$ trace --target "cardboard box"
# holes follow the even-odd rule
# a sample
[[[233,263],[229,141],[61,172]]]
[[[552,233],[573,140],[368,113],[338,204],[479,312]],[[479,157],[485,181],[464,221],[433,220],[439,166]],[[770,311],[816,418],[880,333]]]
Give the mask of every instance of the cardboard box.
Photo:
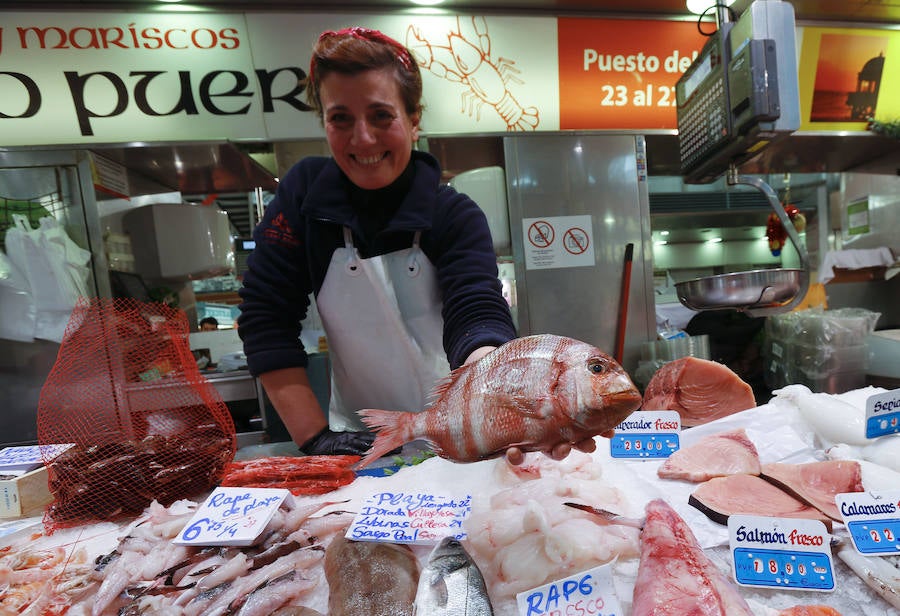
[[[0,480],[0,518],[27,517],[41,515],[45,507],[54,500],[49,490],[48,483],[48,469],[43,466],[12,479]]]

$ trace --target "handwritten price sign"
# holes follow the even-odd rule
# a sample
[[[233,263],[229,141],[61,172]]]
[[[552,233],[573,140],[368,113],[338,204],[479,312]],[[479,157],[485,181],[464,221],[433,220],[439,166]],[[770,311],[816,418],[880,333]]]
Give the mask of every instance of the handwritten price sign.
[[[292,498],[289,491],[285,489],[219,487],[214,490],[175,539],[174,543],[185,545],[218,545],[241,546],[253,545],[276,511],[287,498]]]
[[[463,521],[471,511],[471,495],[455,496],[422,492],[381,492],[367,497],[345,536],[353,540],[416,544],[435,544],[448,535],[462,540],[467,536],[462,529]]]
[[[612,574],[612,565],[606,564],[516,595],[519,616],[555,616],[565,614],[579,614],[595,616],[615,616],[623,614],[615,592]]]

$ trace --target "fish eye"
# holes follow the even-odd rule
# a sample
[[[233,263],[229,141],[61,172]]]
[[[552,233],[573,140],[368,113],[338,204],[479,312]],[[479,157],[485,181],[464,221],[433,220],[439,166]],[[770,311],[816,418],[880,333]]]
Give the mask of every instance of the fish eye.
[[[594,374],[601,374],[607,371],[608,367],[608,363],[602,358],[594,357],[587,360],[587,367],[590,372]]]

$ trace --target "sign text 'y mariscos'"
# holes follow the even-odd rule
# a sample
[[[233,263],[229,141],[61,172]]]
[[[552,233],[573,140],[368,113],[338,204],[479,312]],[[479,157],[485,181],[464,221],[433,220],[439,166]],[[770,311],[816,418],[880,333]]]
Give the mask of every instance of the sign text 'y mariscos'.
[[[55,123],[62,142],[80,141],[95,136],[106,141],[142,139],[147,132],[155,139],[185,139],[185,126],[191,126],[189,137],[202,138],[264,137],[263,115],[285,109],[300,113],[309,109],[302,100],[303,88],[298,82],[306,76],[301,67],[254,68],[242,17],[233,15],[139,15],[127,23],[117,23],[116,17],[95,13],[81,14],[18,14],[17,26],[0,28],[0,124],[5,135],[15,135],[20,128],[34,125],[34,121]],[[250,124],[246,134],[240,134],[242,122]]]

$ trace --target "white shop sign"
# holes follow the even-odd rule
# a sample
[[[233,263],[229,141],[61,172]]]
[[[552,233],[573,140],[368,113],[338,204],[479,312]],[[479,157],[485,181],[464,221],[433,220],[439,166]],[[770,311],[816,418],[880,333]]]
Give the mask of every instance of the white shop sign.
[[[426,110],[421,126],[427,135],[516,130],[559,130],[556,18],[448,17],[290,14],[126,13],[84,11],[80,12],[3,12],[0,40],[0,147],[17,146],[136,142],[273,140],[323,137],[320,121],[305,105],[305,92],[298,82],[306,76],[311,48],[321,31],[359,25],[380,30],[413,48],[421,60]],[[461,67],[450,49],[450,40],[471,54],[477,69]],[[464,85],[477,79],[482,90]]]

